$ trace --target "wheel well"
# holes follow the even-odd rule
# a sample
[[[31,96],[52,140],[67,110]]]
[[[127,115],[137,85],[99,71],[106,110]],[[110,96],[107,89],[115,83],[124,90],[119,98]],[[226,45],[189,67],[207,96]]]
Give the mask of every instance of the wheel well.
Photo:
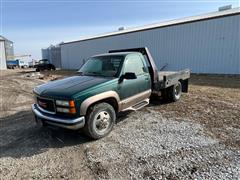
[[[187,94],[188,90],[188,79],[184,80],[180,79],[179,82],[181,83],[182,87],[182,92],[186,92]]]
[[[90,107],[92,107],[97,104],[100,103],[104,102],[110,104],[114,109],[117,114],[118,111],[118,107],[119,109],[118,103],[116,99],[112,97],[104,99],[103,99],[95,102],[88,107],[87,110],[88,111]]]

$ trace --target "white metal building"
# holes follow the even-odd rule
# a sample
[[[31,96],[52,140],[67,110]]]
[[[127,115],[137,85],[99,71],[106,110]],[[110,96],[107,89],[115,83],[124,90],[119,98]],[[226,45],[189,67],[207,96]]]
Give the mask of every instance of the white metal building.
[[[5,69],[7,69],[6,62],[7,60],[11,60],[12,56],[14,55],[13,42],[2,36],[0,36],[0,70]]]
[[[0,38],[0,70],[5,69],[6,69],[6,58],[5,49],[5,45],[4,40],[3,42]]]
[[[121,30],[116,32],[86,38],[61,44],[61,64],[63,69],[78,69],[87,58],[93,55],[107,52],[112,49],[123,49],[139,47],[148,47],[159,68],[167,64],[166,68],[163,70],[178,70],[186,68],[190,68],[195,73],[233,74],[240,74],[240,8],[233,8],[235,9],[224,10],[202,15],[160,23],[148,25],[141,27]]]

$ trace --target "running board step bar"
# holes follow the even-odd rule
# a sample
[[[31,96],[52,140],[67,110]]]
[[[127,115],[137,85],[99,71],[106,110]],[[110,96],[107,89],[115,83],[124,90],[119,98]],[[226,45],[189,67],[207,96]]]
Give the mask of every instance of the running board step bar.
[[[145,100],[131,107],[136,110],[137,110],[142,108],[148,105],[149,103],[149,99],[148,101],[146,100]]]
[[[149,99],[145,99],[145,100],[138,103],[130,107],[123,110],[124,111],[128,110],[132,110],[135,111],[140,109],[148,105],[150,100]]]

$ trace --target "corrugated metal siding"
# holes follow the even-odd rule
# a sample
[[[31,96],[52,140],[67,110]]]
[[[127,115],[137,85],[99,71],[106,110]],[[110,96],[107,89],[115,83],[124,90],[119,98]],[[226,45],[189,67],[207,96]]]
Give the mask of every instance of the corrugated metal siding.
[[[55,47],[51,47],[50,50],[50,57],[52,64],[55,64],[53,65],[57,68],[61,68],[61,50],[60,46],[53,46]]]
[[[42,59],[48,59],[50,63],[55,64],[53,65],[57,68],[61,68],[61,50],[60,46],[51,46],[48,48],[42,49]]]
[[[8,40],[5,40],[5,44],[6,56],[7,60],[12,60],[12,56],[14,56],[14,51],[13,42]]]
[[[231,16],[208,20],[173,26],[125,34],[78,42],[61,45],[62,69],[78,69],[87,58],[93,55],[107,52],[111,49],[116,49],[140,47],[147,46],[156,62],[156,64],[159,68],[163,65],[167,63],[168,65],[165,70],[178,70],[186,68],[190,68],[195,73],[205,73],[228,74],[240,74],[240,15],[234,15],[236,16]]]
[[[6,62],[5,46],[5,42],[4,41],[0,41],[0,70],[7,69]]]
[[[50,54],[49,50],[50,52],[49,48],[44,48],[46,49],[42,49],[42,59],[48,59],[51,63],[50,56],[49,52]]]

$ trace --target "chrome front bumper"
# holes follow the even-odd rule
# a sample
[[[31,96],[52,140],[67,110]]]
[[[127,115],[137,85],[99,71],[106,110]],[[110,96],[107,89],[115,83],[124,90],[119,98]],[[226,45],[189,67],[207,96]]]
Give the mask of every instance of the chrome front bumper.
[[[63,118],[55,117],[53,116],[55,115],[46,115],[46,113],[42,113],[39,109],[36,104],[32,104],[32,110],[36,117],[38,118],[45,123],[56,126],[68,129],[71,129],[76,130],[81,128],[84,127],[85,121],[85,120],[84,116],[74,119]]]

